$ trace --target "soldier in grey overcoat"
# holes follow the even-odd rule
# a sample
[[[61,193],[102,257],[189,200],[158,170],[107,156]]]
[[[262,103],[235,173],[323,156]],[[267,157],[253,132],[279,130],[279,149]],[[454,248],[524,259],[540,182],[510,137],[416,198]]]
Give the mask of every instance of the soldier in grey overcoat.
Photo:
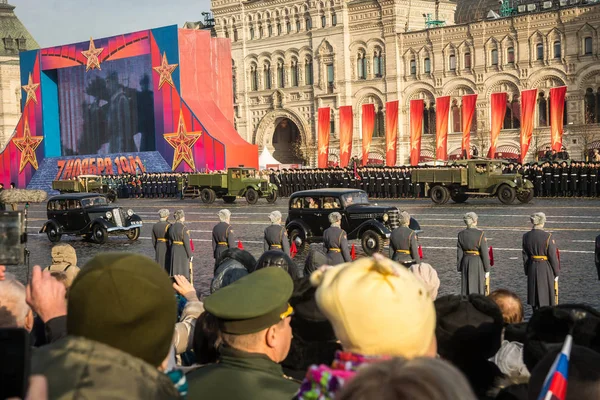
[[[190,264],[193,260],[193,256],[190,243],[190,236],[188,228],[184,225],[185,219],[184,210],[177,210],[174,215],[176,222],[170,226],[168,232],[169,242],[171,246],[171,259],[170,276],[179,275],[185,276],[187,280],[190,280]]]
[[[233,230],[230,224],[231,212],[226,209],[218,211],[218,215],[220,222],[214,226],[212,233],[212,242],[213,254],[216,262],[219,260],[220,256],[226,249],[235,247],[235,239],[233,234]]]
[[[329,215],[330,227],[323,232],[323,240],[325,251],[327,255],[329,265],[336,265],[352,261],[348,247],[347,233],[340,227],[342,217],[340,213],[334,212]]]
[[[556,245],[551,233],[547,232],[543,230],[546,221],[546,217],[544,213],[539,212],[531,215],[530,220],[533,225],[533,229],[523,235],[523,245],[522,249],[524,266],[524,270],[527,277],[528,298],[526,302],[534,308],[555,305],[555,294],[554,283],[558,281],[560,269]]]
[[[269,220],[271,221],[271,225],[264,230],[264,251],[273,250],[278,250],[283,252],[289,256],[290,254],[290,245],[287,233],[285,227],[281,226],[282,218],[282,213],[278,211],[274,211],[269,214]]]
[[[463,220],[468,228],[458,233],[457,250],[457,269],[461,274],[461,295],[468,295],[474,293],[481,294],[485,294],[485,280],[489,275],[490,264],[488,244],[484,232],[477,228],[478,215],[473,212],[469,212],[464,215]]]
[[[168,221],[168,218],[170,213],[168,209],[162,209],[158,211],[159,217],[159,221],[152,227],[152,240],[155,251],[155,261],[169,273],[170,271],[170,246],[168,234],[168,230],[171,225]]]
[[[415,231],[409,228],[410,218],[409,212],[403,211],[400,214],[400,226],[392,231],[390,238],[389,250],[391,259],[406,265],[407,267],[419,260],[417,241],[417,235]]]

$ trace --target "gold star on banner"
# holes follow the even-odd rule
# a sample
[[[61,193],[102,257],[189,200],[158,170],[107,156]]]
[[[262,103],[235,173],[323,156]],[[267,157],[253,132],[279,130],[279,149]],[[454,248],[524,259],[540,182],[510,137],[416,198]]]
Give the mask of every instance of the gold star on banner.
[[[158,87],[159,91],[165,83],[167,83],[174,88],[174,83],[172,78],[172,74],[176,68],[177,68],[178,64],[168,64],[168,63],[165,51],[163,53],[161,65],[152,69],[160,75],[160,79]]]
[[[323,145],[320,146],[319,151],[320,154],[326,154],[327,152],[327,146],[323,144]]]
[[[86,73],[91,69],[96,69],[101,70],[100,63],[98,56],[103,52],[104,48],[96,48],[94,42],[91,37],[88,51],[82,51],[83,56],[87,58],[86,69]]]
[[[393,151],[395,150],[395,146],[396,142],[394,139],[393,141],[391,141],[387,144],[387,148],[386,151]]]
[[[345,144],[341,146],[341,154],[345,154],[349,152],[349,146],[346,142]]]
[[[37,88],[41,85],[38,83],[33,83],[32,73],[29,73],[28,84],[23,86],[22,85],[23,90],[27,93],[27,96],[25,106],[32,100],[37,104],[37,99],[36,92]]]
[[[420,143],[420,139],[418,140],[416,140],[412,143],[411,148],[412,149],[416,150],[419,143]]]
[[[29,125],[28,121],[25,115],[24,130],[23,137],[19,138],[13,138],[12,141],[17,148],[21,151],[21,155],[19,173],[21,173],[27,164],[31,164],[34,169],[38,170],[38,164],[36,155],[35,151],[39,146],[43,139],[43,137],[39,136],[31,136]]]
[[[437,139],[437,148],[443,148],[443,140],[441,134]]]
[[[175,149],[172,167],[173,171],[180,165],[182,161],[185,161],[192,170],[195,170],[195,164],[192,152],[192,149],[197,140],[201,137],[202,132],[187,132],[182,112],[180,111],[179,123],[177,132],[165,134],[163,136],[166,141]]]
[[[368,155],[370,150],[370,143],[367,143],[364,150],[366,152],[364,153]]]

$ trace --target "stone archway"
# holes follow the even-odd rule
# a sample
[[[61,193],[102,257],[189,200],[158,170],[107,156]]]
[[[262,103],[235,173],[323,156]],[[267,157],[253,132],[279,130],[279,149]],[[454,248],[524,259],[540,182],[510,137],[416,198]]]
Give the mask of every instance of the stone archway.
[[[260,122],[256,130],[254,140],[254,144],[258,145],[260,150],[265,147],[270,151],[277,160],[284,164],[296,164],[301,163],[308,164],[310,156],[310,137],[307,125],[302,119],[292,112],[284,109],[278,109],[267,113]]]

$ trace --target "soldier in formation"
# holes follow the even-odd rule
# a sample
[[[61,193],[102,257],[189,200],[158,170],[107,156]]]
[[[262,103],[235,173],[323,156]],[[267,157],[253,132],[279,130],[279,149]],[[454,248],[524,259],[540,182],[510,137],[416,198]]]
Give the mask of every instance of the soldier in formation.
[[[171,255],[170,276],[181,275],[185,276],[187,280],[190,280],[191,270],[191,264],[193,260],[193,256],[191,248],[191,242],[189,230],[185,225],[185,216],[183,210],[177,210],[174,215],[175,219],[175,223],[170,226],[168,230],[168,237],[171,250]]]
[[[342,218],[340,213],[336,212],[332,212],[328,218],[331,226],[323,232],[323,238],[324,248],[327,255],[328,263],[331,265],[336,265],[352,261],[348,246],[347,233],[340,227]]]
[[[278,250],[283,252],[289,256],[290,254],[290,245],[287,233],[285,227],[281,225],[282,219],[282,214],[278,211],[274,211],[269,214],[269,218],[271,225],[264,230],[264,251],[273,250]]]
[[[467,228],[458,233],[457,250],[457,269],[461,276],[461,295],[468,295],[473,293],[480,294],[486,294],[486,282],[489,290],[489,282],[488,282],[490,266],[489,251],[484,231],[477,228],[478,215],[473,212],[469,212],[464,215],[463,219]]]
[[[403,264],[408,267],[419,260],[417,241],[417,235],[415,231],[409,228],[411,218],[408,212],[402,211],[400,214],[400,226],[392,231],[390,238],[389,250],[391,259]]]
[[[229,248],[235,247],[235,241],[233,229],[230,224],[231,212],[227,209],[223,209],[218,212],[218,217],[220,221],[212,230],[212,241],[213,255],[215,259],[215,262],[218,262],[222,253]]]
[[[155,261],[169,273],[170,271],[170,248],[169,233],[168,231],[171,225],[168,221],[168,218],[170,213],[168,209],[162,209],[158,211],[159,217],[159,222],[155,223],[152,229],[152,240],[155,251]]]

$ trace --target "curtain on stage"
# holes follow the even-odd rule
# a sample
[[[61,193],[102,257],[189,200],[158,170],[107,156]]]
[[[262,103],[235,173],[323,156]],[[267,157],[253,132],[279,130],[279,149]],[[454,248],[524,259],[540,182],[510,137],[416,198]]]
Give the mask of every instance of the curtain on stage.
[[[448,158],[447,144],[448,136],[449,111],[450,105],[450,97],[447,96],[436,98],[436,158],[439,160],[447,160]]]
[[[340,128],[340,167],[344,168],[344,167],[348,166],[352,150],[353,121],[352,106],[343,106],[339,108]]]
[[[397,144],[398,122],[398,108],[399,102],[397,101],[391,101],[386,103],[386,129],[385,133],[386,143],[386,166],[395,166],[397,159]]]
[[[362,107],[362,165],[365,166],[368,161],[369,152],[371,144],[373,132],[375,124],[375,109],[374,104],[363,104]]]
[[[501,130],[503,125],[506,110],[507,102],[507,93],[492,93],[491,98],[491,133],[490,148],[488,154],[488,158],[495,158],[496,149],[499,136]]]
[[[419,162],[421,147],[421,141],[423,120],[424,102],[422,99],[410,100],[410,162],[412,166],[416,166]]]
[[[521,92],[521,120],[520,143],[520,162],[523,163],[529,148],[532,136],[532,133],[534,125],[535,110],[537,97],[537,89],[533,89],[529,90],[525,90]]]
[[[329,144],[330,132],[330,107],[318,108],[318,168],[326,168],[328,165]]]
[[[562,85],[561,87],[551,88],[550,91],[550,120],[552,149],[558,152],[561,151],[562,143],[564,111],[564,104],[567,87]]]
[[[471,155],[470,146],[470,134],[474,116],[476,111],[477,94],[471,94],[462,96],[462,123],[463,131],[461,149],[461,155],[464,156],[465,154],[467,159],[470,159]]]

